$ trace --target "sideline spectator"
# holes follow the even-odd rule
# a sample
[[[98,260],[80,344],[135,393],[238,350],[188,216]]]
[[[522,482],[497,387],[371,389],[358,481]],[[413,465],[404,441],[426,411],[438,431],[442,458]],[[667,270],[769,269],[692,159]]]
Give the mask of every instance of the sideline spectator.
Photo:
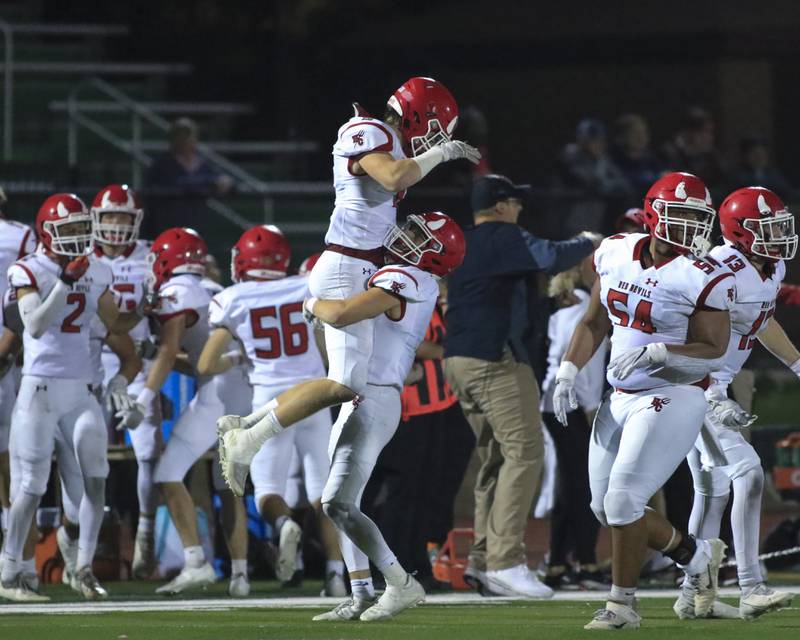
[[[611,151],[611,156],[615,164],[620,169],[632,191],[632,198],[638,202],[642,199],[652,183],[663,173],[663,166],[650,148],[650,131],[647,121],[639,114],[629,113],[621,116],[614,122],[614,145]]]
[[[740,164],[733,177],[734,184],[730,185],[730,190],[756,185],[765,187],[781,195],[784,200],[791,200],[796,193],[780,170],[772,164],[769,144],[765,138],[758,136],[750,136],[742,139],[739,146],[740,152]]]
[[[723,195],[720,190],[724,189],[725,169],[719,152],[715,147],[715,123],[710,113],[704,109],[695,106],[687,109],[684,114],[681,128],[673,140],[665,145],[663,154],[670,170],[688,172],[696,175],[702,179],[711,191],[715,201]]]
[[[476,587],[496,594],[546,598],[553,594],[527,567],[524,536],[532,502],[540,479],[543,460],[543,444],[537,383],[520,338],[527,324],[524,278],[542,271],[553,274],[572,267],[593,251],[595,241],[585,236],[558,243],[537,238],[517,226],[518,219],[528,187],[515,185],[505,176],[489,175],[476,182],[471,196],[475,226],[465,231],[466,253],[464,264],[449,277],[448,310],[446,316],[445,374],[475,434],[480,467],[475,486],[475,537],[465,578]]]
[[[605,365],[608,343],[607,338],[577,376],[575,387],[579,408],[567,413],[568,423],[565,428],[556,420],[553,407],[553,396],[556,374],[575,327],[588,307],[591,289],[596,278],[590,255],[578,265],[552,278],[549,288],[550,297],[555,298],[560,309],[551,316],[548,325],[549,350],[547,375],[542,386],[542,417],[555,445],[557,464],[556,496],[550,524],[550,540],[549,563],[544,582],[554,589],[577,587],[584,589],[600,589],[608,586],[597,566],[595,549],[599,530],[599,523],[590,509],[590,495],[588,471],[589,442],[594,414],[601,403],[605,379]],[[569,551],[573,552],[578,567],[570,567],[567,556]]]

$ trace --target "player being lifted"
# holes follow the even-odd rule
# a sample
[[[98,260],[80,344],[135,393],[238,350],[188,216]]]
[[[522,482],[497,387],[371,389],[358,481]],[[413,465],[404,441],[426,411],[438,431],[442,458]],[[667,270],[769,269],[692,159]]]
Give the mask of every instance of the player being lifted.
[[[109,288],[112,282],[111,270],[86,254],[91,248],[91,218],[83,202],[73,194],[56,194],[45,200],[38,213],[36,222],[40,245],[38,250],[12,265],[8,270],[9,285],[15,289],[22,324],[25,359],[21,386],[12,417],[11,439],[13,500],[9,519],[8,534],[3,553],[2,594],[15,599],[31,599],[34,595],[22,579],[21,566],[22,547],[40,498],[45,492],[57,430],[72,447],[83,477],[83,493],[79,509],[80,532],[76,568],[76,579],[82,594],[89,599],[104,599],[107,594],[92,573],[91,565],[103,516],[106,477],[108,473],[106,429],[99,403],[91,391],[90,322],[96,312],[112,333],[127,333],[140,319],[135,313],[120,313]]]
[[[719,210],[720,223],[725,243],[710,252],[709,260],[732,271],[736,286],[736,299],[731,308],[731,334],[722,366],[714,370],[712,384],[705,393],[709,403],[705,417],[706,427],[716,437],[708,443],[700,437],[688,458],[694,481],[695,495],[690,524],[690,532],[700,538],[718,537],[732,484],[733,496],[731,520],[741,594],[738,611],[740,617],[750,619],[790,604],[793,594],[773,590],[765,584],[758,559],[761,505],[764,475],[759,456],[740,431],[756,420],[727,395],[728,386],[744,365],[757,340],[796,374],[800,376],[800,354],[773,315],[776,298],[786,271],[784,261],[794,258],[798,243],[794,228],[794,217],[775,193],[762,187],[749,187],[735,191],[724,200]],[[694,595],[691,580],[687,579],[674,608],[680,618],[695,618]],[[722,452],[727,464],[717,465],[712,447]]]
[[[231,364],[225,355],[234,339],[241,344],[249,362],[249,378],[253,388],[253,408],[259,408],[296,383],[324,376],[324,366],[313,335],[303,317],[302,303],[308,296],[308,279],[304,276],[287,276],[291,255],[289,243],[277,227],[261,225],[244,232],[232,250],[231,275],[234,284],[213,297],[209,309],[209,322],[212,330],[198,362],[198,374],[209,375],[223,373]],[[330,520],[323,514],[320,499],[330,463],[327,450],[331,429],[330,413],[323,410],[301,421],[296,427],[265,443],[252,461],[251,470],[256,504],[263,518],[270,523],[279,541],[279,551],[276,572],[279,579],[285,583],[292,578],[302,532],[285,500],[287,482],[294,450],[299,458],[306,495],[319,516],[319,527],[327,561],[325,593],[333,597],[346,593],[343,581],[343,565],[336,532]]]
[[[673,172],[656,181],[645,196],[644,217],[649,233],[618,234],[603,241],[595,253],[595,266],[599,277],[593,288],[588,309],[577,326],[555,379],[554,408],[559,421],[566,425],[566,408],[577,409],[574,385],[576,374],[588,361],[611,328],[612,353],[607,378],[614,391],[606,396],[594,421],[589,453],[589,471],[593,510],[601,524],[611,527],[613,584],[608,602],[584,628],[611,630],[639,627],[641,619],[635,608],[636,584],[648,545],[670,557],[687,571],[696,590],[694,601],[696,614],[705,616],[714,604],[718,570],[726,546],[719,540],[697,540],[675,529],[665,518],[646,506],[649,499],[667,480],[694,445],[707,406],[703,390],[708,385],[708,376],[724,355],[730,333],[728,310],[736,294],[733,273],[701,258],[711,248],[708,239],[715,216],[706,186],[695,175]]]
[[[440,163],[463,158],[476,163],[480,157],[478,151],[466,143],[452,140],[458,117],[458,107],[452,95],[442,84],[430,78],[414,77],[402,85],[389,99],[384,121],[370,117],[356,104],[356,115],[340,128],[333,149],[333,172],[336,200],[325,240],[327,247],[310,274],[309,288],[312,295],[324,299],[344,299],[362,290],[364,281],[383,265],[383,240],[396,222],[396,203],[406,189],[418,182]],[[325,339],[329,368],[327,377],[299,384],[280,396],[278,407],[268,405],[243,418],[232,416],[222,420],[222,429],[250,426],[266,418],[276,433],[324,408],[353,400],[366,392],[367,366],[373,347],[374,319],[367,319],[341,328],[325,325]],[[223,471],[235,492],[240,493],[252,458],[261,446],[253,449],[243,442],[234,447],[237,432],[221,438],[220,448],[224,458]]]

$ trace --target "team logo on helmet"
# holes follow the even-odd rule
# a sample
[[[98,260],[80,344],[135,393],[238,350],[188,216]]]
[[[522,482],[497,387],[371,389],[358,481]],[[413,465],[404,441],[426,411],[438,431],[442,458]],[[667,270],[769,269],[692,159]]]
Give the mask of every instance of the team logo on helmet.
[[[681,181],[675,188],[675,197],[683,200],[687,199],[686,187],[685,182]]]
[[[772,210],[766,202],[763,194],[760,194],[757,199],[757,206],[761,215],[764,216],[769,216],[772,214]]]

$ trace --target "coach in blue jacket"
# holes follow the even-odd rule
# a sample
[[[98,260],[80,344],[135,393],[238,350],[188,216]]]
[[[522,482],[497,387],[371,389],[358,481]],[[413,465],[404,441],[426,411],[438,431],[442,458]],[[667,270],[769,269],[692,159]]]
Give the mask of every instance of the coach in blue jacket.
[[[505,176],[487,175],[475,182],[472,194],[474,225],[465,231],[466,251],[465,261],[448,279],[447,341],[445,348],[445,373],[476,436],[480,466],[474,491],[475,505],[475,537],[465,578],[475,587],[500,595],[535,597],[549,597],[553,593],[528,569],[523,538],[533,498],[537,490],[543,463],[543,441],[539,411],[539,390],[521,339],[527,325],[524,279],[540,271],[551,275],[569,269],[593,251],[600,237],[580,237],[560,243],[536,238],[517,225],[528,187],[515,185]]]

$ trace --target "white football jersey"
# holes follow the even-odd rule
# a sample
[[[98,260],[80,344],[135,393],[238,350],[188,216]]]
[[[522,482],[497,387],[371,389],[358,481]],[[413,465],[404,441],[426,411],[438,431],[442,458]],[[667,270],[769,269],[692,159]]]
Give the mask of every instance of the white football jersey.
[[[232,285],[214,296],[209,307],[209,322],[212,329],[222,327],[228,330],[239,342],[249,361],[249,377],[251,384],[264,386],[283,385],[290,386],[296,383],[325,376],[324,366],[311,329],[303,318],[302,307],[304,299],[308,297],[308,278],[301,276],[290,276],[281,279],[266,281],[247,281]]]
[[[611,359],[630,349],[656,342],[671,344],[682,344],[686,342],[690,316],[697,310],[711,309],[729,310],[735,298],[736,290],[733,274],[725,267],[689,256],[678,256],[657,268],[653,266],[646,269],[642,262],[642,253],[650,240],[649,234],[632,233],[615,235],[605,239],[595,252],[594,261],[601,285],[601,301],[613,326]],[[614,387],[632,390],[644,390],[677,383],[690,383],[677,372],[666,370],[661,366],[635,370],[626,380],[617,380],[609,370],[607,374],[608,382]]]
[[[146,260],[151,245],[149,241],[139,240],[127,248],[125,252],[118,256],[112,257],[105,255],[99,247],[95,247],[95,255],[97,260],[111,269],[114,278],[112,288],[121,311],[126,312],[135,311],[144,295],[145,281],[150,268]],[[149,326],[147,320],[143,319],[128,333],[134,341],[140,341],[146,339],[150,334]]]
[[[199,276],[188,274],[182,274],[173,277],[160,287],[154,312],[159,323],[163,323],[172,318],[179,315],[186,315],[187,328],[182,337],[180,345],[181,349],[187,353],[189,363],[196,368],[201,353],[209,335],[208,314],[208,308],[211,297],[202,285]],[[210,376],[197,376],[197,383],[198,387],[210,380]]]
[[[750,354],[759,334],[775,312],[776,299],[786,272],[785,263],[781,260],[776,263],[774,273],[769,277],[764,277],[750,262],[746,256],[729,244],[714,247],[710,253],[711,258],[733,272],[736,284],[736,297],[730,311],[731,317],[731,336],[722,369],[713,373],[712,377],[718,382],[727,386],[744,365]]]
[[[379,287],[402,298],[402,317],[398,320],[392,320],[385,314],[375,319],[374,347],[368,368],[368,384],[383,386],[393,386],[401,390],[414,361],[417,348],[424,338],[431,319],[439,291],[437,280],[429,273],[412,266],[395,264],[385,266],[372,275],[366,287]]]
[[[96,315],[100,296],[111,286],[113,277],[109,268],[90,256],[90,265],[85,274],[71,286],[64,308],[59,312],[40,338],[35,338],[27,331],[23,331],[24,356],[23,375],[29,375],[91,381],[95,376],[91,365],[89,345],[92,318]],[[9,285],[14,288],[30,287],[36,289],[43,300],[55,285],[62,267],[42,252],[38,251],[14,263],[8,270]]]
[[[406,158],[399,135],[388,125],[377,119],[365,117],[353,117],[339,129],[337,140],[333,148],[333,170],[335,193],[335,204],[325,242],[365,250],[381,247],[386,233],[396,224],[396,203],[402,196],[387,190],[365,173],[354,174],[353,165],[360,155],[369,152],[387,152],[395,159]]]
[[[30,226],[22,223],[0,217],[0,272],[5,276],[10,266],[15,262],[36,249],[36,236]],[[7,280],[4,276],[0,280],[0,299],[7,288]]]

